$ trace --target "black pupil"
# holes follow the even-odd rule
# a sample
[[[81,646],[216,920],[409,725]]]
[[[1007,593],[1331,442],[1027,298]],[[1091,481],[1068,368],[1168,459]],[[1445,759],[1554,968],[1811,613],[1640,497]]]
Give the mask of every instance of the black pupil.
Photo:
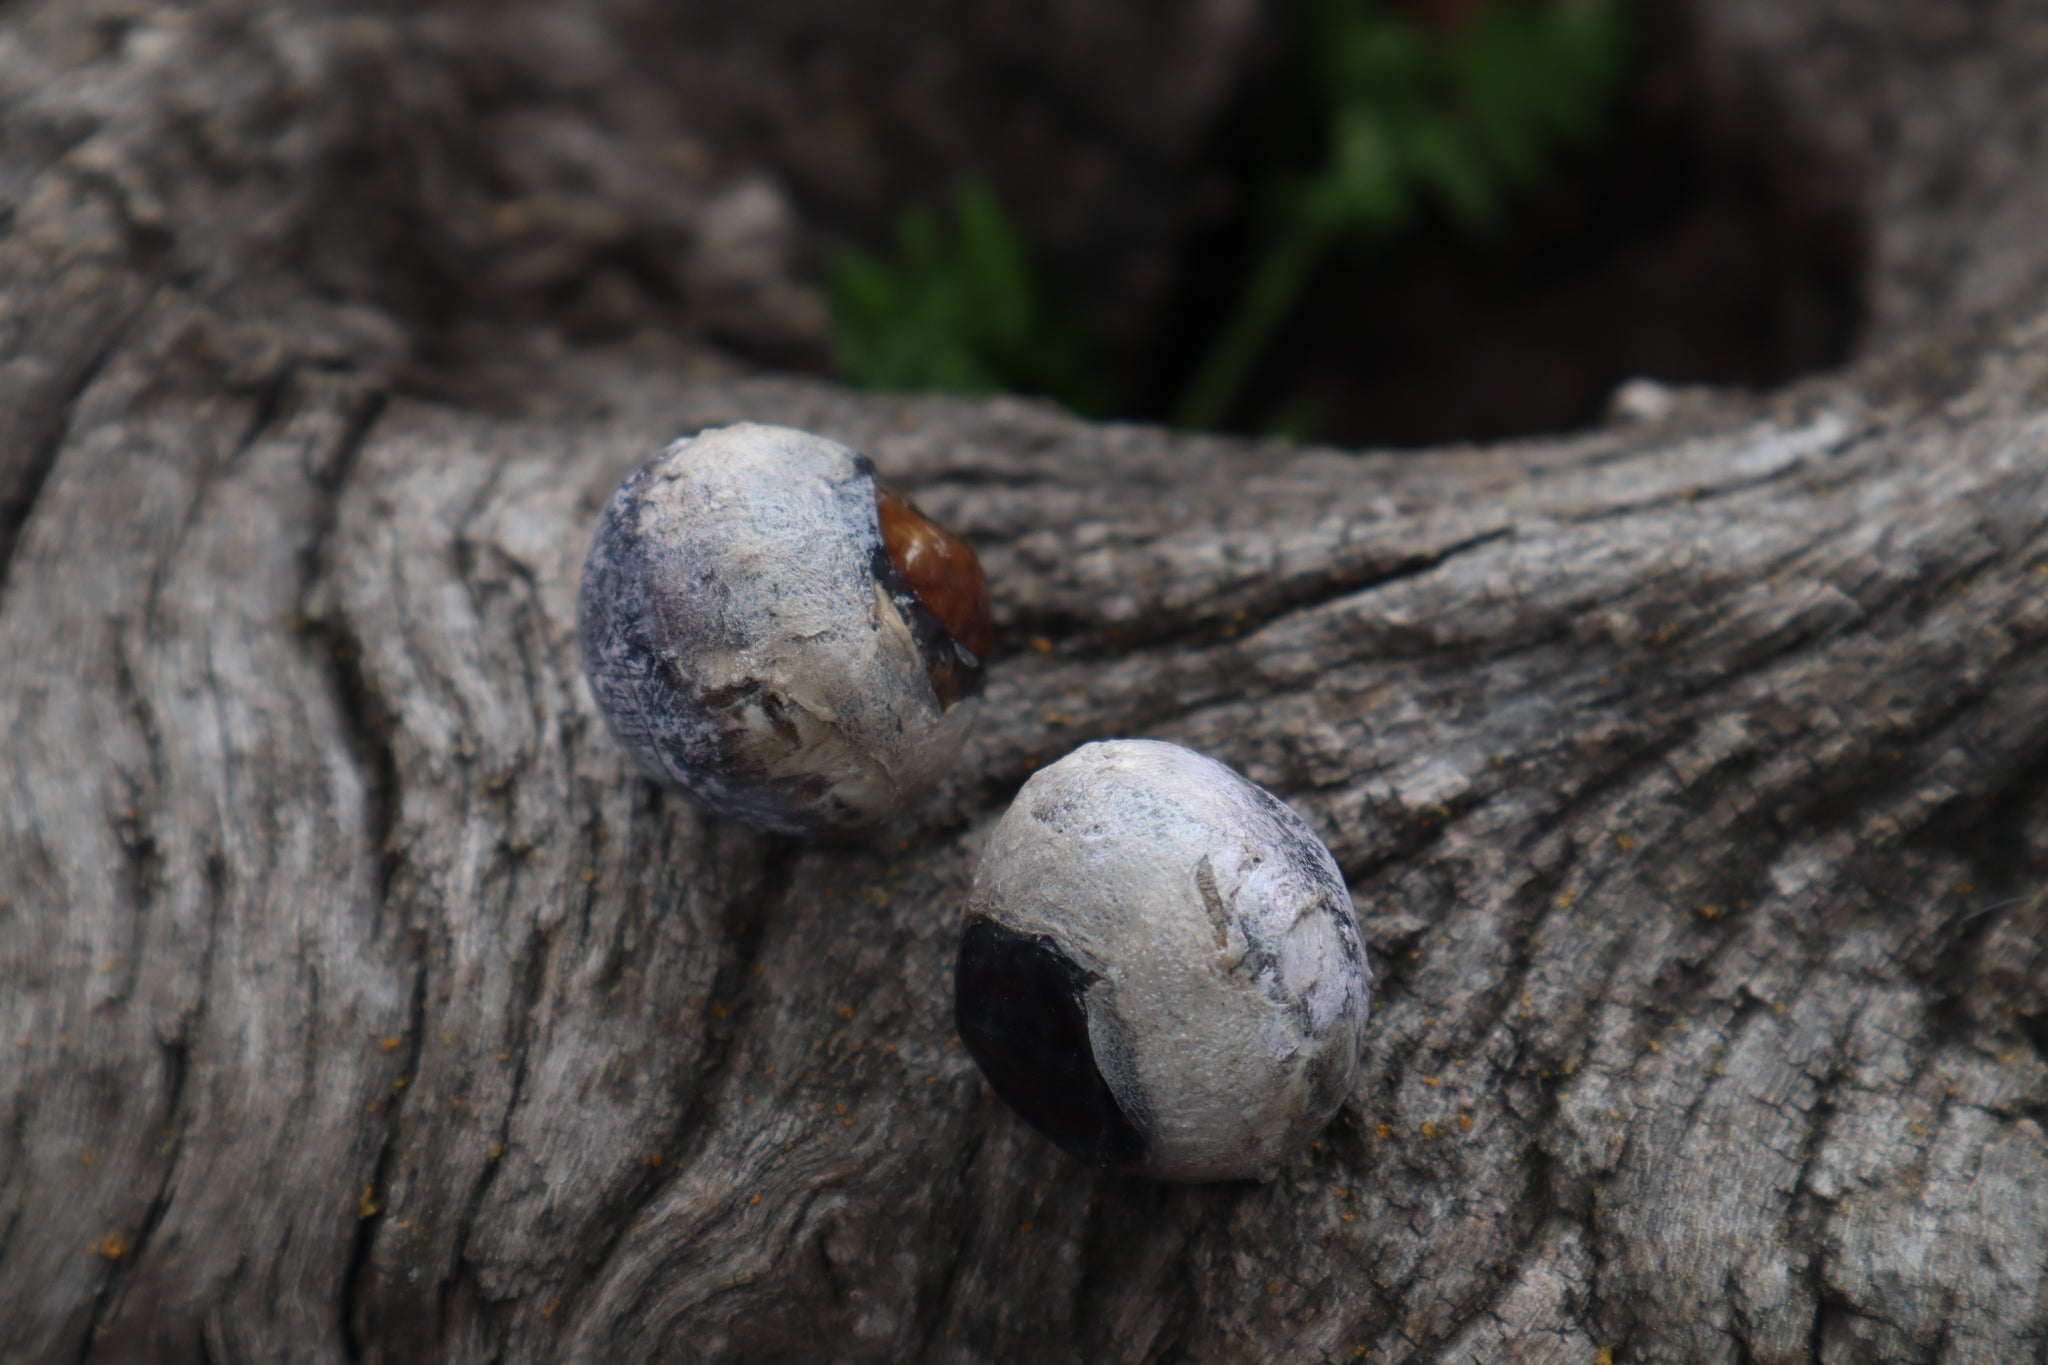
[[[978,916],[969,921],[963,936],[956,970],[956,1021],[962,1040],[998,1094],[1024,1119],[1071,1154],[1101,1166],[1130,1165],[1143,1160],[1147,1143],[1117,1102],[1097,1066],[1088,1033],[1085,994],[1092,977],[1060,952],[1050,939],[1019,934]]]

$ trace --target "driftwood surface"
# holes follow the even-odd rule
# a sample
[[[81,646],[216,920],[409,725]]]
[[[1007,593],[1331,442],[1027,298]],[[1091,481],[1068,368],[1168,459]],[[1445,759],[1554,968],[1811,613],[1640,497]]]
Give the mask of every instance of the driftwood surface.
[[[17,0],[0,7],[0,1346],[7,1361],[1054,1360],[2020,1361],[2048,1351],[2048,279],[2048,21],[2038,3],[1729,2],[1712,21],[1730,63],[1784,63],[1783,108],[1868,167],[1884,346],[1850,370],[1762,400],[1680,394],[1634,425],[1484,449],[1361,455],[1081,423],[1039,403],[859,397],[818,382],[745,378],[686,330],[701,305],[805,313],[788,280],[708,227],[736,215],[717,169],[662,152],[647,65],[600,5],[558,6],[533,42],[616,81],[476,80],[465,55],[537,21],[535,5],[462,12]],[[1088,738],[1131,733],[1196,745],[1277,789],[1325,835],[1351,881],[1381,978],[1366,1067],[1340,1119],[1270,1185],[1167,1187],[1081,1169],[1017,1122],[984,1088],[950,1026],[954,923],[982,838],[1026,774]],[[983,727],[950,784],[886,839],[808,850],[707,821],[625,768],[580,680],[572,600],[598,502],[635,458],[676,432],[747,417],[849,439],[985,555],[1001,625]],[[531,301],[625,242],[670,244],[680,284],[624,341],[565,342]],[[518,166],[579,166],[575,189],[519,197]]]

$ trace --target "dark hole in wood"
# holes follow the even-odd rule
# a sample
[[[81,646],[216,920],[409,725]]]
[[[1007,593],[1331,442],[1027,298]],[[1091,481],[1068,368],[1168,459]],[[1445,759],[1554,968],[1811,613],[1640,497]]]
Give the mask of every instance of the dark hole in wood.
[[[1291,402],[1313,414],[1313,436],[1347,444],[1425,445],[1577,428],[1598,421],[1615,387],[1636,376],[1672,383],[1771,387],[1844,361],[1866,316],[1870,248],[1859,173],[1786,124],[1764,73],[1743,71],[1705,52],[1684,4],[1646,0],[1639,11],[1638,69],[1602,142],[1565,158],[1554,182],[1519,199],[1502,231],[1478,241],[1435,219],[1396,240],[1328,259],[1224,424],[1258,432]],[[1164,416],[1173,406],[1244,279],[1254,254],[1252,185],[1269,102],[1280,95],[1270,79],[1245,91],[1215,139],[1208,193],[1222,208],[1178,250],[1177,287],[1131,377],[1132,408],[1141,416]]]

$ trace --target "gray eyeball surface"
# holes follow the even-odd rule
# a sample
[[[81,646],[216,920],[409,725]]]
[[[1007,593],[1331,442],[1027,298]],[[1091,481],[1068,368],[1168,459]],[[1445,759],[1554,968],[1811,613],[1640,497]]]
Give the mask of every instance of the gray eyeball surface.
[[[1082,1160],[1168,1180],[1268,1179],[1332,1117],[1350,1092],[1367,1025],[1371,974],[1349,892],[1332,855],[1303,820],[1275,796],[1223,764],[1175,744],[1119,739],[1084,746],[1029,778],[988,840],[966,909],[956,973],[956,1018],[963,1040],[997,1093],[1027,1121]]]
[[[871,462],[839,442],[790,428],[746,423],[676,441],[628,474],[605,508],[585,565],[578,611],[588,683],[617,740],[642,767],[714,813],[781,835],[838,837],[870,832],[905,811],[950,769],[976,711],[990,628],[986,584],[971,552],[878,482]]]

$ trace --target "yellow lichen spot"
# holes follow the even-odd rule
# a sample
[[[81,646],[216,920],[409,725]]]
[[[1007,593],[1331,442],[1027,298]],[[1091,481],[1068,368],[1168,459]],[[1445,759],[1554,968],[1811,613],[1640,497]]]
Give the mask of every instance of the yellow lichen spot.
[[[1595,1365],[1613,1365],[1613,1353],[1611,1349],[1602,1347],[1596,1352]]]
[[[1661,1044],[1655,1040],[1651,1040],[1648,1044],[1648,1050],[1653,1053],[1657,1053],[1661,1052]]]
[[[561,1299],[557,1297],[551,1300],[543,1309],[541,1314],[544,1319],[550,1319],[558,1312],[561,1305]]]
[[[1971,881],[1965,880],[1957,883],[1952,890],[1954,894],[1960,896],[1967,896],[1974,893],[1974,885]]]
[[[729,1018],[729,1013],[723,1005],[713,1001],[710,1010],[713,1018],[721,1021]]]
[[[81,1164],[90,1168],[98,1159],[98,1152],[89,1150],[81,1154]]]
[[[1425,1120],[1421,1125],[1420,1131],[1423,1138],[1433,1140],[1439,1136],[1439,1130],[1433,1120]]]
[[[1431,1088],[1439,1088],[1441,1084],[1440,1078],[1432,1076],[1427,1076],[1422,1078],[1424,1084]]]
[[[376,1201],[374,1186],[365,1184],[359,1202],[359,1219],[368,1219],[375,1216],[379,1211],[379,1206]]]
[[[854,1017],[855,1011],[853,1005],[849,1004],[841,1004],[837,1011],[838,1018],[843,1021],[851,1021]]]
[[[451,1107],[455,1109],[462,1109],[462,1100],[458,1097],[451,1097]]]
[[[402,1039],[397,1035],[386,1035],[380,1042],[381,1050],[387,1053],[394,1051],[400,1046]]]
[[[125,1239],[117,1232],[111,1232],[90,1247],[92,1253],[110,1260],[119,1260],[128,1251]]]
[[[749,1200],[749,1206],[754,1206],[759,1204],[761,1200],[760,1194],[756,1193],[751,1196]]]
[[[1030,646],[1034,651],[1042,654],[1051,652],[1054,643],[1047,637],[1040,635],[1030,637]]]
[[[496,1161],[502,1158],[504,1148],[502,1143],[492,1143],[489,1148],[487,1154],[489,1160]]]
[[[1052,728],[1064,728],[1074,723],[1071,715],[1061,712],[1048,712],[1043,715],[1044,724]]]
[[[1629,834],[1624,832],[1614,835],[1614,843],[1621,852],[1631,852],[1637,845],[1637,841]]]
[[[587,884],[593,884],[599,880],[599,874],[595,868],[588,868],[583,871],[582,876],[583,881]]]
[[[1474,1121],[1470,1113],[1459,1113],[1457,1122],[1461,1131],[1470,1132],[1474,1125]]]
[[[1394,1131],[1390,1124],[1382,1122],[1375,1126],[1375,1136],[1381,1140],[1387,1140],[1392,1138]]]
[[[1703,919],[1712,920],[1718,917],[1720,912],[1717,906],[1704,904],[1697,907],[1696,912]]]
[[[1027,1220],[1020,1223],[1020,1232],[1024,1234],[1029,1234],[1035,1231],[1035,1223]]]
[[[1561,909],[1567,909],[1574,903],[1575,895],[1572,891],[1566,890],[1558,894],[1553,901],[1554,908]]]
[[[496,1060],[501,1063],[509,1060],[511,1054],[507,1051],[501,1051],[496,1054]]]
[[[1621,1120],[1623,1116],[1619,1109],[1610,1109],[1610,1118],[1614,1120]]]

